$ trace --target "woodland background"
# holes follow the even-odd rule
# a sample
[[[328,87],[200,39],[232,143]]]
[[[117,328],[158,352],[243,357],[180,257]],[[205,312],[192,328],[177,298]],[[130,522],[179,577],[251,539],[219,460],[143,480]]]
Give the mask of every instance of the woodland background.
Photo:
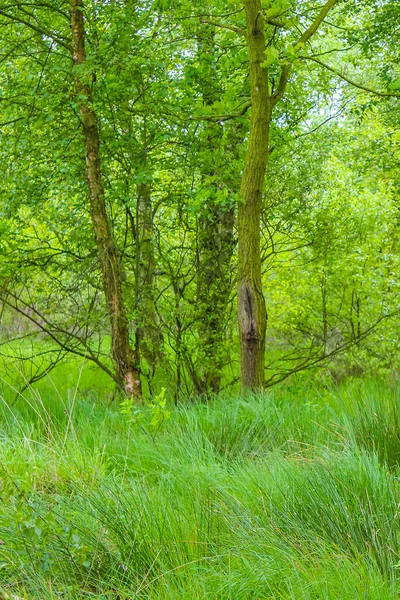
[[[244,7],[238,2],[209,2],[203,4],[159,2],[76,2],[75,13],[83,21],[78,41],[71,28],[70,6],[62,2],[1,4],[1,242],[2,360],[12,385],[34,383],[58,365],[80,357],[106,372],[126,392],[126,371],[132,368],[146,395],[165,386],[173,396],[214,392],[238,383],[240,334],[237,329],[237,286],[244,277],[238,256],[238,237],[261,240],[248,259],[259,270],[257,288],[262,285],[268,316],[264,375],[268,386],[315,365],[327,365],[336,381],[352,374],[395,374],[398,367],[398,230],[399,160],[398,101],[400,85],[398,32],[400,15],[396,2],[328,2],[330,11],[307,42],[298,41],[315,23],[323,5],[313,2],[263,2],[260,6],[265,44],[261,71],[268,79],[270,98],[277,97],[265,143],[255,142],[256,151],[269,155],[268,173],[261,187],[254,231],[245,231],[253,217],[240,189],[249,138],[254,90],[250,81]],[[95,130],[97,193],[88,183],[88,120],[93,119]],[[103,220],[105,235],[101,238],[96,220]],[[284,90],[280,89],[285,71],[289,73]],[[238,210],[243,212],[245,225],[238,223]],[[85,51],[75,58],[78,43]]]
[[[11,0],[0,1],[0,600],[397,600],[400,596],[400,394],[399,375],[400,165],[400,2],[389,0]]]

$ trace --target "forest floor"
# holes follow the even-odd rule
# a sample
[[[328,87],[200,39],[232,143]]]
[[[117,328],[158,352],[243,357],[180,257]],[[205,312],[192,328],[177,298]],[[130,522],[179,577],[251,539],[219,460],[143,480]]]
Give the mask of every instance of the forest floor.
[[[111,406],[72,392],[67,400],[55,392],[40,395],[31,391],[12,406],[2,402],[0,428],[1,506],[0,515],[0,598],[48,599],[205,599],[382,600],[400,598],[400,535],[400,389],[376,382],[350,382],[338,388],[283,387],[265,395],[214,399],[207,403],[193,403],[171,410],[170,418],[163,408],[152,409],[140,419],[124,413],[116,401]]]

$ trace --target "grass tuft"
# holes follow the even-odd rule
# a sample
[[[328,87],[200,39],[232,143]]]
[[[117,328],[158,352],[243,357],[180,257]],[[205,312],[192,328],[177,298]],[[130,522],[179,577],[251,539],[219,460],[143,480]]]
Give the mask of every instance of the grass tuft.
[[[3,400],[0,410],[0,463],[1,485],[0,536],[0,594],[33,600],[68,599],[203,599],[362,600],[393,600],[400,595],[399,458],[399,390],[366,382],[336,389],[283,388],[268,394],[218,398],[172,409],[171,419],[154,435],[129,423],[118,407],[75,392],[67,394],[29,392],[12,405]]]

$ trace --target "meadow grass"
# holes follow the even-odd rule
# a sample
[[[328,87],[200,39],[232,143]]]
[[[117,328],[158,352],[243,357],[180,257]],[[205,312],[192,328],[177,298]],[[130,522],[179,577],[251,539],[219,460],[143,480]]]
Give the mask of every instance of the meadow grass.
[[[74,387],[65,391],[65,382],[47,380],[40,390],[27,390],[22,397],[4,396],[0,408],[0,459],[1,481],[0,541],[0,598],[53,599],[180,599],[385,600],[399,598],[400,508],[400,389],[377,382],[350,382],[337,389],[305,383],[296,387],[282,387],[265,394],[215,397],[206,402],[195,401],[170,409],[172,416],[154,431],[145,419],[139,426],[121,413],[118,401],[112,403]]]

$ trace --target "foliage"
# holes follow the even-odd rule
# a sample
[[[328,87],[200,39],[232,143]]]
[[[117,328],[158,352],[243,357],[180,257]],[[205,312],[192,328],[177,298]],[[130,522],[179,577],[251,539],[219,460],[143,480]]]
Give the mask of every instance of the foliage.
[[[187,2],[97,3],[88,0],[84,6],[86,63],[72,67],[69,4],[50,1],[42,5],[1,6],[1,59],[0,90],[2,107],[0,165],[3,174],[0,204],[2,219],[0,230],[2,324],[1,357],[11,370],[19,362],[15,385],[22,386],[20,371],[31,384],[74,355],[90,360],[118,384],[109,314],[87,198],[87,177],[76,84],[77,76],[87,84],[99,126],[101,169],[108,218],[121,265],[121,287],[127,321],[145,395],[150,397],[164,387],[178,400],[184,394],[212,392],[235,383],[238,375],[235,290],[237,275],[237,215],[241,174],[248,140],[251,111],[244,15],[240,2],[207,2],[202,13]],[[398,339],[397,273],[398,269],[398,48],[394,41],[400,17],[395,2],[338,3],[310,44],[297,41],[320,6],[317,2],[262,2],[267,44],[263,62],[272,94],[278,90],[282,69],[291,68],[284,96],[275,106],[270,126],[269,168],[264,188],[261,219],[263,285],[268,315],[266,378],[270,385],[294,372],[334,360],[333,371],[371,370],[380,375],[397,369]]]
[[[134,399],[129,398],[120,403],[120,412],[125,416],[127,422],[135,428],[140,429],[151,436],[153,440],[157,434],[171,417],[171,413],[166,406],[167,402],[166,393],[166,389],[162,388],[159,394],[154,397],[151,402],[147,403],[145,407],[137,405]]]

